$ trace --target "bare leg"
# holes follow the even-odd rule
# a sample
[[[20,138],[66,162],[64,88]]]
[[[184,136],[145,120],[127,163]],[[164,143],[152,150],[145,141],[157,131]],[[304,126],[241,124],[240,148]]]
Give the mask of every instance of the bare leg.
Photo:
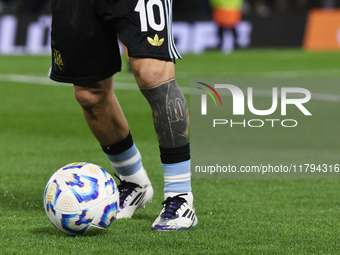
[[[174,63],[170,61],[164,61],[156,59],[144,58],[131,58],[130,56],[130,60],[135,78],[140,89],[141,88],[146,88],[154,86],[159,84],[165,81],[175,77],[175,72]]]
[[[159,144],[164,175],[165,177],[165,193],[172,192],[178,193],[191,192],[190,180],[190,154],[188,134],[189,128],[189,119],[188,108],[186,100],[177,83],[174,76],[175,74],[173,62],[156,59],[143,58],[139,59],[135,58],[131,58],[131,64],[135,78],[143,95],[148,101],[152,110],[154,125]],[[186,166],[177,171],[178,179],[174,183],[174,174],[173,169],[184,164]],[[185,180],[180,179],[185,175]]]
[[[108,78],[108,79],[94,83],[85,85],[74,85],[74,90],[75,96],[82,108],[85,119],[91,131],[102,146],[109,146],[122,140],[129,134],[129,127],[118,101],[113,91],[113,77]]]
[[[184,96],[177,84],[174,75],[175,75],[174,64],[172,61],[166,61],[162,60],[145,58],[139,59],[135,58],[131,58],[131,62],[135,78],[143,95],[145,96],[149,103],[152,110],[155,129],[160,147],[165,148],[177,148],[188,144],[188,139],[189,117],[187,104]]]
[[[146,171],[143,167],[140,154],[134,142],[130,133],[128,124],[117,99],[113,91],[113,77],[91,84],[83,85],[74,85],[75,96],[82,108],[85,119],[91,131],[102,146],[103,150],[123,182],[118,186],[120,191],[120,203],[119,212],[116,218],[130,218],[136,209],[144,206],[147,202],[152,200],[153,193],[153,189],[147,175]],[[142,194],[145,196],[143,200],[138,200],[139,202],[132,205],[131,201],[135,202],[135,197]],[[132,186],[135,192],[130,196]]]
[[[195,215],[193,206],[193,196],[191,191],[190,156],[190,152],[188,135],[189,117],[187,104],[184,96],[175,79],[174,64],[170,61],[144,58],[142,59],[131,58],[132,69],[141,92],[148,101],[152,110],[154,125],[158,140],[164,177],[164,197],[163,208],[160,214],[152,225],[151,229],[156,230],[169,230],[188,229],[197,224],[197,218]],[[188,212],[190,214],[189,218],[185,217]]]

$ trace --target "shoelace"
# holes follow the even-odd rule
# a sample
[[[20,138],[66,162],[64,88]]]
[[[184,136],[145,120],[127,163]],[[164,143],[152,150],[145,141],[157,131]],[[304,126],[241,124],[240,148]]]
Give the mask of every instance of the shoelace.
[[[186,199],[180,196],[187,195],[187,193],[183,193],[172,197],[168,197],[164,202],[163,200],[162,204],[165,205],[163,214],[162,215],[163,218],[172,218],[176,217],[176,213],[178,209],[182,206],[183,203],[187,202]]]
[[[118,179],[120,182],[120,184],[118,186],[119,193],[120,195],[120,203],[121,207],[123,205],[126,198],[128,196],[138,187],[141,187],[138,184],[125,181],[126,180],[121,180],[119,176],[115,174],[114,174]]]

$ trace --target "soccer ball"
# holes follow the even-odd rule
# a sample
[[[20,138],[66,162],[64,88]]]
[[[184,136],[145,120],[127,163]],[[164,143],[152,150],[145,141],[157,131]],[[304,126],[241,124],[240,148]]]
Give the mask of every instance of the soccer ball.
[[[44,205],[45,211],[49,219],[54,226],[61,231],[70,235],[93,235],[98,233],[107,228],[115,218],[119,207],[119,194],[117,186],[111,175],[102,168],[92,163],[76,162],[67,165],[61,168],[52,175],[46,186],[44,194]]]

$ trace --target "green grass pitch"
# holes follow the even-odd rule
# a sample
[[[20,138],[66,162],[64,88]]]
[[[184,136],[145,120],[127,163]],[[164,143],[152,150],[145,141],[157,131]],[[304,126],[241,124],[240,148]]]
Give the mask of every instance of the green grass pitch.
[[[50,62],[50,57],[16,56],[0,56],[0,254],[7,254],[337,254],[340,249],[340,224],[339,179],[193,179],[192,184],[195,197],[194,203],[198,218],[198,225],[189,231],[165,233],[153,232],[149,228],[161,209],[163,180],[157,142],[153,129],[151,112],[146,101],[137,89],[124,61],[123,71],[115,76],[116,92],[130,124],[131,131],[143,157],[143,161],[154,187],[155,195],[152,204],[148,204],[145,210],[137,210],[131,220],[116,220],[107,230],[96,236],[88,237],[70,237],[55,229],[48,220],[43,207],[43,190],[50,176],[62,166],[70,162],[83,161],[96,163],[113,174],[113,169],[86,125],[80,108],[75,101],[72,86],[50,82],[46,76]],[[340,52],[309,53],[296,49],[272,49],[268,50],[240,50],[228,55],[213,51],[197,56],[188,54],[176,64],[177,80],[189,100],[190,78],[222,78],[226,77],[241,78],[298,78],[305,77],[340,78]],[[339,109],[334,108],[334,117],[339,118]],[[314,141],[322,140],[323,136],[316,136]],[[336,88],[334,93],[340,96],[340,89]]]

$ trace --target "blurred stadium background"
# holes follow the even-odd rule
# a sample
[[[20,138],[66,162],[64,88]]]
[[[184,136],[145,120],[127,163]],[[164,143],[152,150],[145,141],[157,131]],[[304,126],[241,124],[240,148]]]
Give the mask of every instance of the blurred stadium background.
[[[338,11],[340,0],[244,0],[242,7],[242,20],[236,28],[237,42],[233,44],[233,34],[226,33],[223,48],[225,52],[229,53],[233,51],[234,46],[242,48],[285,47],[305,48],[309,50],[335,50],[340,49],[340,11]],[[0,54],[20,54],[25,53],[43,55],[49,55],[49,25],[51,20],[50,13],[50,0],[0,0]],[[217,26],[212,20],[212,13],[211,0],[174,0],[173,4],[174,22],[174,37],[179,51],[183,54],[189,53],[200,54],[207,50],[217,48],[220,43]]]
[[[261,15],[266,15],[270,12],[275,11],[285,11],[290,10],[301,11],[305,11],[312,8],[332,8],[339,7],[340,4],[338,0],[246,0],[244,3],[244,12],[247,13],[255,12]],[[52,0],[1,0],[1,13],[23,13],[21,12],[40,13],[49,12],[49,5]],[[209,13],[209,0],[184,0],[180,1],[174,1],[173,6],[175,12],[190,13],[195,13],[199,12],[204,13]]]

